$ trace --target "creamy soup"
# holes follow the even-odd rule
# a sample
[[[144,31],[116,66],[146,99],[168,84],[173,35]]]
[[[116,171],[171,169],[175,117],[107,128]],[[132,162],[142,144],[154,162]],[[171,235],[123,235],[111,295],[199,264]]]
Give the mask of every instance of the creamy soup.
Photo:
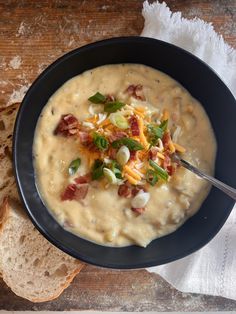
[[[146,66],[137,64],[122,64],[118,65],[107,65],[90,70],[69,80],[53,94],[44,108],[38,121],[34,141],[34,161],[37,186],[45,205],[63,227],[81,237],[96,243],[108,246],[125,246],[134,244],[145,247],[153,240],[173,232],[200,208],[209,191],[209,185],[191,172],[173,163],[171,157],[174,152],[181,153],[181,157],[209,174],[213,175],[216,149],[216,143],[210,122],[201,104],[195,99],[177,82],[165,74]]]

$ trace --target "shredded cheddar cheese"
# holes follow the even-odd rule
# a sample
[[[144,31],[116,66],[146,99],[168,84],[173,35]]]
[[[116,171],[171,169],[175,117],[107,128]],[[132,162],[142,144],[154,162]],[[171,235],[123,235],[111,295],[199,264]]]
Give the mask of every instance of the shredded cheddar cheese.
[[[169,111],[165,109],[163,111],[162,121],[168,120],[170,115],[169,116]]]
[[[124,171],[125,175],[126,173],[130,176],[137,180],[141,180],[140,174],[139,176],[136,172],[134,172],[129,166],[125,165],[127,166],[124,166]]]
[[[102,179],[104,167],[120,180],[127,181],[132,185],[143,185],[148,179],[148,170],[155,171],[158,173],[158,166],[155,170],[155,164],[162,168],[162,174],[168,179],[169,174],[167,169],[163,168],[165,159],[176,151],[181,153],[185,152],[185,148],[178,144],[172,142],[170,130],[168,128],[168,120],[170,116],[168,110],[164,109],[161,115],[151,114],[147,107],[140,106],[136,107],[126,104],[121,109],[119,114],[127,119],[128,128],[122,128],[112,123],[110,117],[109,113],[106,113],[106,117],[103,121],[99,123],[98,114],[93,114],[95,115],[84,120],[87,122],[93,123],[94,127],[93,131],[87,131],[90,138],[89,145],[81,145],[81,152],[85,155],[89,168],[92,170],[97,161],[101,174]],[[117,159],[117,155],[123,144],[126,148],[126,152],[128,149],[129,155],[125,163],[121,165]],[[168,135],[168,144],[163,144],[162,139],[165,134]],[[167,121],[162,130],[158,121]],[[154,146],[156,152],[154,156],[150,148]],[[103,187],[107,185],[107,178],[104,178]],[[96,142],[94,132],[96,132],[99,143]],[[150,124],[154,126],[150,132],[148,126]],[[120,177],[116,176],[117,170]],[[127,139],[122,141],[123,138]],[[117,110],[110,113],[116,112]]]
[[[174,153],[175,151],[175,147],[172,141],[170,140],[168,145],[171,153]]]
[[[130,183],[134,185],[137,185],[138,183],[138,181],[133,178],[133,177],[126,173],[125,172],[124,176],[128,181]]]
[[[106,119],[99,124],[99,127],[104,127],[110,124],[110,122],[111,124],[110,119],[106,118],[108,119]]]
[[[147,150],[149,146],[149,143],[148,143],[146,138],[144,134],[144,127],[143,120],[139,118],[138,121],[140,135],[139,136],[141,142],[144,146]]]
[[[134,110],[135,115],[136,114],[143,119],[144,119],[145,115],[141,112],[135,109]]]
[[[173,144],[176,150],[181,153],[184,153],[186,150],[184,147],[178,144],[173,142]]]
[[[138,168],[139,172],[141,172],[143,174],[145,174],[147,170],[147,167],[143,167],[139,169]]]
[[[95,114],[95,115],[84,120],[87,122],[90,122],[95,124],[97,122],[98,118],[97,114]]]
[[[143,107],[136,107],[136,110],[142,113],[145,113],[145,108]]]
[[[115,126],[111,124],[107,125],[105,129],[107,130],[114,131],[115,130]]]
[[[148,158],[148,153],[149,155],[148,151],[142,150],[144,151],[139,151],[137,152],[137,156],[139,160],[144,161]]]
[[[162,153],[158,152],[157,151],[157,155],[160,159],[164,160],[165,158],[165,157]]]

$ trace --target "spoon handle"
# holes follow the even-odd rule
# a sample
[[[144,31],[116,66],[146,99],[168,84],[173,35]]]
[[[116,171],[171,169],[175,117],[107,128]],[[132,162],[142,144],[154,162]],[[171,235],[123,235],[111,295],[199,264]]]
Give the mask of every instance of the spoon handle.
[[[214,186],[221,190],[229,196],[236,201],[236,189],[231,187],[228,185],[222,182],[211,176],[204,173],[186,161],[182,159],[180,159],[180,162],[182,166],[196,174],[200,177],[205,179],[211,183]]]

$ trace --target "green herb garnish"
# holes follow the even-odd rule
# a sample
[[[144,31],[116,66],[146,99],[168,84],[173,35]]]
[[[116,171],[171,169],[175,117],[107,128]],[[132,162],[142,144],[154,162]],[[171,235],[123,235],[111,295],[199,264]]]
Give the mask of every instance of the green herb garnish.
[[[115,178],[122,179],[122,175],[121,170],[122,172],[122,167],[114,160],[112,160],[110,166],[110,168],[115,175],[117,177]]]
[[[78,158],[74,160],[70,163],[68,170],[70,176],[71,175],[75,174],[79,167],[81,163],[81,159],[79,158]]]
[[[155,139],[162,138],[163,134],[163,130],[158,126],[156,126],[149,124],[147,127],[147,128],[149,135],[152,135],[150,136],[157,138]]]
[[[107,149],[108,148],[108,144],[109,144],[107,139],[103,136],[102,136],[99,134],[95,132],[93,135],[93,141],[95,145],[96,145],[98,149],[103,151]]]
[[[167,181],[169,176],[166,170],[165,170],[157,164],[157,163],[150,159],[149,162],[150,166],[154,169],[158,176],[165,181]]]
[[[92,168],[92,172],[91,174],[92,180],[97,180],[104,176],[103,170],[104,166],[104,163],[100,160],[96,159]]]
[[[112,101],[114,102],[109,102],[105,103],[104,107],[104,111],[110,113],[116,112],[117,111],[126,105],[124,104],[126,103],[124,103],[117,101]]]
[[[133,139],[125,137],[123,138],[122,138],[111,143],[112,147],[116,148],[120,148],[123,145],[127,146],[129,150],[134,151],[142,150],[144,149],[142,145],[137,141]]]
[[[155,146],[156,145],[159,138],[162,139],[163,136],[167,129],[168,124],[168,120],[165,120],[158,126],[151,124],[148,125],[147,128],[149,136],[149,141],[151,146]]]
[[[97,104],[104,103],[106,100],[106,96],[102,95],[101,93],[97,92],[97,93],[87,99],[93,103]]]
[[[159,125],[159,128],[161,128],[163,132],[164,133],[167,129],[168,124],[168,120],[169,119],[165,120]]]
[[[146,176],[146,180],[149,184],[153,186],[157,183],[158,179],[157,173],[154,170],[150,169],[148,171],[147,169]]]

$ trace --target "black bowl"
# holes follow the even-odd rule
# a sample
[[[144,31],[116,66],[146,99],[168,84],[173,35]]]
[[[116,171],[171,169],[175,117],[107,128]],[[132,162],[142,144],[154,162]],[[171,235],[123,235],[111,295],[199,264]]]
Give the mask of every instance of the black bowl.
[[[128,37],[126,38],[115,38],[94,43],[75,50],[61,57],[46,69],[32,85],[25,97],[18,113],[14,134],[14,163],[17,182],[20,194],[30,217],[37,228],[44,236],[56,246],[72,256],[89,263],[105,267],[118,268],[140,268],[158,265],[170,262],[183,257],[199,249],[211,240],[224,224],[234,205],[234,201],[218,190],[213,188],[197,213],[175,232],[154,241],[145,248],[134,246],[119,248],[106,247],[89,242],[64,230],[56,221],[44,206],[36,189],[32,153],[33,138],[37,121],[42,110],[51,95],[67,80],[89,69],[106,64],[125,63],[138,63],[150,66],[166,73],[179,82],[197,99],[202,103],[211,121],[218,144],[218,149],[216,161],[216,177],[232,186],[236,187],[236,146],[232,144],[236,129],[235,119],[236,115],[236,102],[229,90],[214,72],[207,65],[191,54],[173,45],[153,39],[138,37]]]

